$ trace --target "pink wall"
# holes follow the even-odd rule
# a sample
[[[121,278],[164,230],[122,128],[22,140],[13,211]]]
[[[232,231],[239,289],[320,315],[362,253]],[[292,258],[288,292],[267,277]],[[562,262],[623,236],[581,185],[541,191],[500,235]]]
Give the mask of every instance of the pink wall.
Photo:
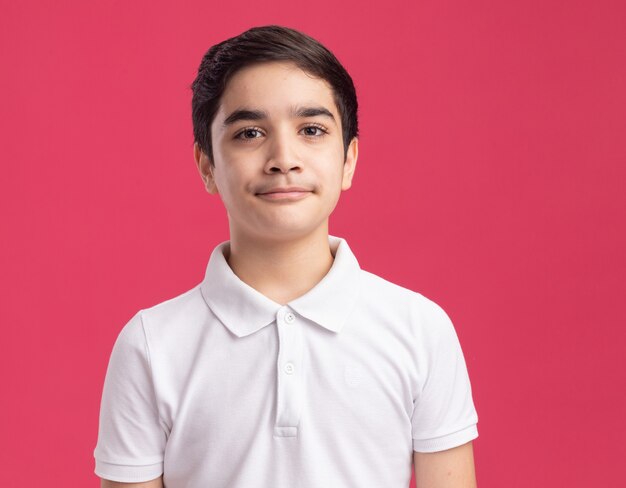
[[[41,486],[48,480],[70,487],[98,486],[92,466],[101,389],[110,350],[120,328],[138,310],[183,292],[201,280],[212,247],[229,236],[221,202],[205,193],[193,162],[189,87],[205,49],[254,25],[276,23],[298,28],[316,37],[334,51],[352,75],[359,93],[361,130],[360,156],[353,188],[344,194],[331,223],[331,233],[346,237],[364,268],[428,296],[444,307],[454,321],[466,355],[479,416],[480,438],[474,442],[480,488],[617,486],[623,479],[626,396],[625,365],[626,175],[626,9],[622,1],[450,1],[384,2],[384,8],[366,7],[360,2],[147,2],[29,2],[4,0],[0,6],[0,149],[1,253],[0,321],[4,348],[0,358],[2,437],[0,444],[3,486]]]

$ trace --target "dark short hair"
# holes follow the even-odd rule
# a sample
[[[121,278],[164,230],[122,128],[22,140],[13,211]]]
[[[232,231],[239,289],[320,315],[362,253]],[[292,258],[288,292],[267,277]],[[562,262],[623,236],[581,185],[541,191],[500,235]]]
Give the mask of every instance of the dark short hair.
[[[279,25],[268,25],[255,27],[213,46],[205,53],[199,67],[197,76],[191,85],[192,93],[192,116],[194,140],[214,165],[211,135],[211,126],[219,107],[220,99],[231,76],[240,69],[253,63],[275,61],[290,61],[310,75],[327,81],[332,88],[334,100],[341,118],[345,160],[349,144],[354,137],[358,137],[357,97],[352,79],[346,70],[332,53],[315,39],[299,31]]]

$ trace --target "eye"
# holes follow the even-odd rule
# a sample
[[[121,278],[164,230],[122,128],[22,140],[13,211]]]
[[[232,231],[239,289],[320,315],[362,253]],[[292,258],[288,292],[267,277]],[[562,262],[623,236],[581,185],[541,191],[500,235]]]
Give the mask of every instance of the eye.
[[[252,128],[246,128],[241,131],[235,135],[234,139],[240,139],[244,140],[248,139],[254,139],[260,137],[261,131],[260,129],[255,127],[250,127]]]
[[[302,129],[305,133],[306,136],[315,137],[320,137],[324,136],[327,132],[326,128],[320,125],[316,124],[312,124],[307,126]]]

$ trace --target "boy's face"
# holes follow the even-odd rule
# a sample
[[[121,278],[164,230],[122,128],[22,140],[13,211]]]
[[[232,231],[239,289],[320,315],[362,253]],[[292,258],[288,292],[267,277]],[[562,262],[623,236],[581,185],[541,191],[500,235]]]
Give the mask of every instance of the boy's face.
[[[194,155],[207,190],[220,195],[228,213],[231,235],[277,240],[305,235],[325,224],[337,204],[341,191],[350,188],[358,151],[356,138],[350,143],[345,164],[341,120],[333,98],[332,90],[327,82],[308,75],[294,64],[287,62],[264,62],[243,68],[231,77],[223,94],[220,106],[211,127],[213,147],[214,167],[209,164],[208,158],[195,144]],[[305,191],[291,193],[267,193],[290,187],[299,187]]]

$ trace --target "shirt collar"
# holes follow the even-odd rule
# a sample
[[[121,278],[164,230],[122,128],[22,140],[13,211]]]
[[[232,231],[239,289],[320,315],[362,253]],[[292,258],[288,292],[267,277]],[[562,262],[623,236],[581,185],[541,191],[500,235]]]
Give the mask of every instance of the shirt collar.
[[[229,266],[224,255],[225,250],[230,246],[230,241],[225,241],[215,246],[206,269],[205,277],[200,286],[205,302],[222,323],[238,337],[247,336],[272,323],[276,318],[277,312],[284,306],[270,299],[240,279]],[[333,332],[340,332],[356,302],[359,291],[360,266],[345,239],[330,235],[328,239],[330,248],[335,257],[331,268],[321,281],[303,295],[293,300],[286,305],[300,315]]]

